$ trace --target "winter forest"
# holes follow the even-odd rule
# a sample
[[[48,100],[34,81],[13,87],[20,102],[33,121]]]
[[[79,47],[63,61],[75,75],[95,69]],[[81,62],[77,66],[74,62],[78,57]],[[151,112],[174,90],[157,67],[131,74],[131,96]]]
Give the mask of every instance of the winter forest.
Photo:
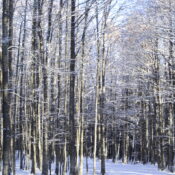
[[[175,170],[175,0],[169,0],[0,0],[0,129],[0,175],[22,175],[27,174],[42,175],[125,175],[114,171],[110,173],[110,169],[107,165],[110,161],[114,168],[117,164],[136,167],[138,163],[142,167],[155,165],[158,173],[174,174]],[[144,173],[132,173],[132,175],[144,175]],[[127,175],[131,174],[128,169]]]

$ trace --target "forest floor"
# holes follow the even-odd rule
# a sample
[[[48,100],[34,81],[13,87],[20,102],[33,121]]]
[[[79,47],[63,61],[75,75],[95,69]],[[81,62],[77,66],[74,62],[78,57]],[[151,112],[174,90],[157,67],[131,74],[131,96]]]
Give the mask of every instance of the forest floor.
[[[157,168],[157,166],[149,164],[143,165],[139,163],[137,164],[128,163],[130,164],[124,164],[120,162],[114,163],[110,160],[107,160],[106,163],[106,175],[171,175],[175,174],[175,173],[171,173],[167,171],[159,171]],[[85,169],[84,167],[84,172],[83,175],[93,175],[93,161],[89,159],[88,162],[88,168],[89,170],[87,174],[86,172],[86,168]],[[16,175],[30,175],[30,171],[24,170],[19,170],[19,165],[17,161],[17,166]],[[100,161],[97,161],[97,175],[100,175]],[[53,170],[51,174],[54,175],[55,167],[56,166],[52,165],[52,170]],[[36,175],[41,175],[41,173],[38,169]],[[86,165],[86,160],[84,166],[85,167],[87,166]],[[0,175],[2,175],[2,174],[0,171]],[[69,174],[70,173],[66,174],[69,175]]]

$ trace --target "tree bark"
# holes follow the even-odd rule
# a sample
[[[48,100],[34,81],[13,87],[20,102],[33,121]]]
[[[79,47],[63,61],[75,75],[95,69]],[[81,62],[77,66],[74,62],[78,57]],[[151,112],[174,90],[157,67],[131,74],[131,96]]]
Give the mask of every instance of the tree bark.
[[[7,175],[11,174],[11,160],[10,156],[11,146],[11,133],[11,118],[10,114],[11,88],[11,84],[10,82],[12,78],[12,70],[11,66],[12,60],[12,47],[11,49],[13,38],[13,11],[14,11],[13,7],[14,1],[12,0],[3,0],[3,4],[2,25],[2,87],[3,91],[2,98],[2,103],[3,123],[3,175]]]
[[[75,63],[76,59],[75,48],[75,11],[75,0],[71,0],[71,31],[70,50],[71,54],[70,55],[70,84],[69,107],[69,113],[70,137],[70,175],[77,175],[78,173],[78,171],[76,165],[77,158],[76,149],[76,132],[75,115],[75,77]]]

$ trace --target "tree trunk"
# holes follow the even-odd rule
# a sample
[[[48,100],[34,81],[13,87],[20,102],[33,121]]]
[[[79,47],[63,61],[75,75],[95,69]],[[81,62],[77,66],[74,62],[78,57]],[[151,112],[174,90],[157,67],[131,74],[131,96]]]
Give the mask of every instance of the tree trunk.
[[[70,53],[71,51],[70,60],[70,87],[69,104],[69,113],[70,137],[70,175],[77,175],[78,173],[78,171],[76,165],[77,158],[76,149],[76,132],[75,115],[75,78],[75,61],[76,56],[75,51],[75,0],[71,0],[71,30]]]
[[[11,146],[11,123],[10,108],[11,84],[10,82],[12,78],[12,70],[11,66],[12,58],[12,49],[13,48],[9,49],[12,45],[13,37],[13,5],[14,1],[7,0],[3,0],[3,5],[2,24],[2,89],[4,90],[2,96],[2,103],[3,123],[3,175],[7,175],[11,174],[11,160],[10,156]]]

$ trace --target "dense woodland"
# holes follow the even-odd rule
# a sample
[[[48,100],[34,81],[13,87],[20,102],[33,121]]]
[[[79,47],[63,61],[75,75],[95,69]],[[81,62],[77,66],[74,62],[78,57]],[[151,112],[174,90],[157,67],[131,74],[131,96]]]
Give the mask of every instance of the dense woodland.
[[[96,175],[96,160],[101,159],[101,174],[106,175],[105,163],[107,159],[112,159],[114,163],[121,159],[123,163],[136,162],[157,164],[160,170],[168,169],[171,173],[175,171],[175,52],[175,0],[169,0],[35,0],[0,0],[0,37],[1,44],[0,69],[0,168],[2,175],[16,175],[16,161],[19,160],[20,169],[30,169],[31,174],[35,174],[38,167],[43,175],[50,174],[51,165],[55,162],[55,175],[83,175],[83,162],[88,158],[93,159],[93,174]],[[85,170],[88,171],[88,163]]]

